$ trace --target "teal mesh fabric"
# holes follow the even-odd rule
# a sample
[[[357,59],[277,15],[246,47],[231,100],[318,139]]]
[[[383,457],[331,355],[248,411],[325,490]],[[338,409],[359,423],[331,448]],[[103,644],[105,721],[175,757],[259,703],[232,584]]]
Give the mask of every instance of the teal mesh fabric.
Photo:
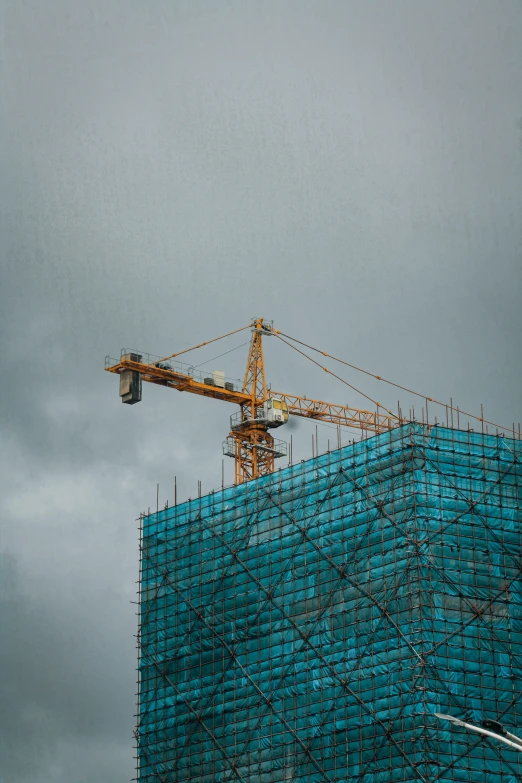
[[[237,487],[216,493],[143,518],[140,623],[140,688],[138,726],[139,780],[143,783],[221,782],[272,783],[434,781],[522,781],[522,754],[440,721],[433,712],[447,713],[476,723],[487,717],[500,720],[508,730],[522,735],[522,544],[521,503],[522,443],[513,439],[411,424]]]

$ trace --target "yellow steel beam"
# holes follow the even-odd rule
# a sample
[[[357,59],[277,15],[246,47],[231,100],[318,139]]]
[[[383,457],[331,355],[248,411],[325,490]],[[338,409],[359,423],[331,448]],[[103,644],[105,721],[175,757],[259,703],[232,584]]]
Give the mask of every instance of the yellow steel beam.
[[[382,432],[400,425],[401,419],[377,411],[373,412],[285,393],[271,392],[271,395],[286,402],[290,415],[323,421],[338,425],[376,432]],[[151,364],[133,361],[122,357],[120,361],[106,368],[110,372],[118,374],[125,370],[132,370],[140,373],[144,381],[240,405],[252,404],[251,389],[247,392],[241,390],[233,391],[224,388],[208,385],[174,369],[164,369]],[[255,407],[262,405],[264,400],[258,397],[255,401]]]
[[[286,402],[290,415],[329,422],[335,424],[365,430],[370,430],[377,433],[391,429],[400,425],[399,417],[395,417],[378,411],[373,412],[304,397],[272,391],[272,396]]]

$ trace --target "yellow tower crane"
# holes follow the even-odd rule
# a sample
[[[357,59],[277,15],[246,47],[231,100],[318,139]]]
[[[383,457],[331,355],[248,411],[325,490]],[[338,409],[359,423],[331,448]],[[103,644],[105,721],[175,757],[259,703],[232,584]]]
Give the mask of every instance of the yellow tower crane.
[[[263,336],[282,336],[272,325],[261,318],[256,318],[247,326],[159,360],[135,351],[122,351],[119,362],[106,357],[106,370],[120,376],[120,397],[125,404],[133,404],[141,400],[142,381],[233,403],[239,405],[239,410],[231,416],[231,431],[223,445],[223,453],[235,460],[235,483],[238,484],[274,472],[275,459],[287,455],[287,443],[273,438],[269,431],[285,424],[291,415],[354,428],[367,432],[378,433],[400,426],[402,416],[380,411],[378,402],[374,412],[295,395],[267,390],[263,349]],[[223,372],[215,371],[208,378],[196,372],[195,368],[174,360],[181,355],[249,328],[252,330],[247,366],[241,388],[226,378]]]
[[[447,424],[449,410],[453,421],[453,413],[465,417],[510,433],[510,429],[419,393],[362,369],[276,330],[272,323],[257,317],[249,325],[161,359],[135,351],[122,351],[119,361],[106,357],[105,369],[120,376],[120,397],[125,404],[134,404],[142,399],[142,381],[237,404],[240,408],[230,418],[231,430],[223,445],[223,453],[235,460],[235,483],[238,484],[274,472],[275,459],[287,455],[287,443],[274,438],[268,431],[286,424],[290,416],[296,416],[377,434],[397,427],[410,420],[415,420],[414,411],[406,420],[400,411],[393,413],[298,348],[295,343],[410,394],[420,397],[425,401],[421,420],[429,425],[428,402],[445,408]],[[267,387],[262,340],[267,336],[275,336],[326,372],[365,397],[376,407],[371,411],[290,394],[273,391]],[[224,372],[216,371],[206,376],[193,367],[180,361],[177,357],[247,329],[251,329],[252,333],[246,370],[242,384],[226,378]]]

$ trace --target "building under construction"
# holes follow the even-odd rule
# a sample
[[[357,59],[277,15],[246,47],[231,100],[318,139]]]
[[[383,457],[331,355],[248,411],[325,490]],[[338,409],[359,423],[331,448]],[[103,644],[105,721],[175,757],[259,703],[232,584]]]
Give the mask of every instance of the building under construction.
[[[223,783],[228,780],[249,783],[389,783],[393,781],[495,781],[499,783],[522,781],[522,752],[439,720],[434,713],[445,713],[478,725],[485,719],[499,720],[508,731],[516,731],[522,706],[522,441],[513,438],[416,423],[406,423],[351,445],[141,518],[139,709],[137,731],[137,777],[141,783]]]

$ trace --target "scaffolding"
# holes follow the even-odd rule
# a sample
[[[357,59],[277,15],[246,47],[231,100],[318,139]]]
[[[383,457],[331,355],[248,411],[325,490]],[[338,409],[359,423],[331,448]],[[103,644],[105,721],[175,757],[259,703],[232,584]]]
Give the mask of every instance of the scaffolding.
[[[224,782],[263,783],[389,783],[397,781],[495,781],[502,783],[522,781],[522,753],[437,720],[435,712],[446,713],[476,724],[486,718],[500,720],[509,731],[522,733],[522,606],[521,441],[446,427],[409,424],[242,484],[140,518],[141,548],[137,741],[137,779],[142,783]]]

